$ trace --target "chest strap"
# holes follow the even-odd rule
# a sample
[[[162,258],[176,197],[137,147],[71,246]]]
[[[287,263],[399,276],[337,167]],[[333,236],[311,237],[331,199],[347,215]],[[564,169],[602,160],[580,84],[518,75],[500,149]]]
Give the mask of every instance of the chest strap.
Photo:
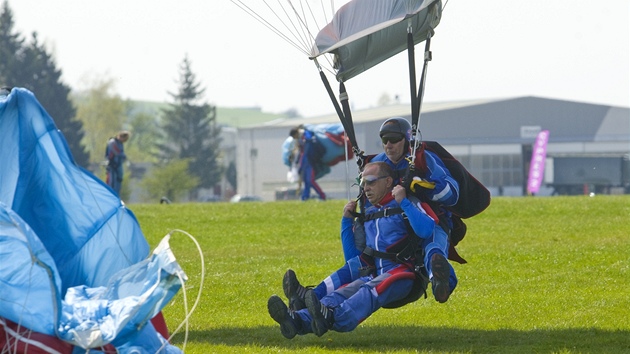
[[[398,207],[393,207],[395,208],[387,208],[374,213],[366,214],[364,217],[364,221],[367,221],[379,218],[391,216],[393,215],[402,214],[403,212],[402,208]]]

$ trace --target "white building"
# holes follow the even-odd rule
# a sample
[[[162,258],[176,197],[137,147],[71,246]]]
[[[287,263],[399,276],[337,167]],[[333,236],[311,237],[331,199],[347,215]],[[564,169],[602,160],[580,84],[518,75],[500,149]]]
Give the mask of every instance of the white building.
[[[629,178],[628,164],[620,163],[630,155],[630,108],[618,107],[535,97],[520,97],[511,99],[486,100],[440,103],[424,103],[419,124],[423,140],[439,142],[494,194],[518,196],[524,194],[532,145],[539,130],[549,130],[550,134],[547,148],[548,166],[545,173],[545,182],[554,183],[554,176],[568,171],[553,171],[552,160],[565,157],[614,158],[620,161],[618,171],[602,170],[612,168],[604,165],[583,166],[574,161],[570,163],[578,179],[586,181],[584,188],[608,186],[610,191],[620,193],[630,188],[626,185]],[[238,194],[257,195],[266,200],[275,200],[282,190],[297,187],[287,182],[286,176],[288,169],[281,161],[281,147],[292,127],[302,124],[337,123],[340,119],[335,115],[317,117],[276,120],[263,125],[238,129],[236,143]],[[410,120],[410,105],[395,105],[353,112],[353,119],[358,146],[367,154],[375,154],[383,151],[377,134],[381,124],[387,118],[401,116]],[[352,158],[348,164],[341,163],[333,167],[331,173],[317,181],[331,199],[356,197],[356,189],[348,189],[359,170]],[[541,190],[540,195],[551,195],[555,189],[547,186]],[[588,177],[598,168],[596,176]]]

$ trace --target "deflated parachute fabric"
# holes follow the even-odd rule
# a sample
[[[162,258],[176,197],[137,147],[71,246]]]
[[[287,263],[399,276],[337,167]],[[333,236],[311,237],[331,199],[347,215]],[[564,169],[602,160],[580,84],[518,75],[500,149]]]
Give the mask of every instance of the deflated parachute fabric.
[[[111,342],[119,352],[155,353],[164,341],[149,321],[180,289],[176,273],[185,278],[165,240],[148,259],[149,247],[132,212],[126,208],[111,189],[93,175],[75,164],[63,136],[56,128],[52,119],[40,105],[32,93],[15,87],[7,97],[0,98],[0,208],[0,316],[36,332],[61,338],[83,348],[94,348]],[[166,344],[163,353],[180,353],[179,348]],[[0,347],[12,341],[1,336]]]
[[[332,124],[304,124],[305,129],[314,132],[317,139],[323,146],[325,150],[321,157],[321,161],[328,166],[332,166],[345,159],[346,151],[346,147],[344,143],[345,135],[343,125],[339,123]],[[353,154],[351,147],[348,142],[348,158],[352,158]]]
[[[311,50],[311,59],[326,53],[333,53],[337,80],[344,82],[376,65],[407,48],[407,35],[408,19],[410,19],[413,32],[414,44],[427,39],[427,34],[438,25],[441,17],[441,0],[353,0],[340,8],[333,17],[332,21],[321,30],[316,37],[314,46]]]
[[[342,123],[334,124],[304,124],[303,128],[313,133],[315,140],[310,142],[314,144],[310,150],[310,162],[313,166],[316,172],[316,180],[331,172],[329,168],[346,159],[346,153],[348,158],[353,158],[353,153],[351,145],[347,141]],[[282,149],[282,157],[284,164],[293,169],[295,166],[296,159],[294,155],[297,142],[290,136],[283,142]],[[288,176],[289,182],[295,182],[292,171]]]
[[[149,252],[149,247],[132,212],[126,208],[108,186],[95,176],[75,164],[62,134],[55,126],[53,121],[31,92],[24,89],[14,88],[4,102],[0,101],[0,138],[2,150],[0,158],[0,200],[11,208],[33,229],[55,261],[62,280],[62,295],[70,287],[78,285],[104,286],[114,273],[145,258]]]
[[[3,290],[0,294],[0,316],[36,332],[56,336],[82,348],[98,348],[111,342],[120,352],[128,352],[123,348],[134,348],[140,353],[154,353],[162,346],[164,339],[151,332],[152,326],[146,326],[146,333],[137,329],[145,324],[167,304],[180,288],[178,273],[186,280],[186,276],[178,265],[165,237],[149,258],[135,264],[113,275],[108,286],[90,288],[85,286],[69,287],[65,299],[61,299],[59,277],[52,258],[38,238],[25,222],[5,205],[0,203],[0,278]],[[179,349],[168,345],[163,353],[180,353]],[[0,338],[1,344],[5,338]]]
[[[22,323],[34,331],[51,335],[55,334],[56,326],[61,308],[61,298],[60,294],[61,282],[53,259],[39,239],[24,221],[4,204],[0,202],[0,289],[0,316],[18,323]]]
[[[137,327],[147,322],[159,312],[172,298],[180,288],[180,281],[176,274],[180,274],[187,280],[170,249],[167,235],[149,258],[115,274],[107,287],[89,288],[85,286],[78,286],[69,289],[62,304],[63,308],[59,325],[59,337],[76,344],[83,348],[96,348],[110,343],[119,348],[138,337]],[[139,343],[143,345],[148,338],[143,338]],[[163,343],[156,342],[157,348]]]

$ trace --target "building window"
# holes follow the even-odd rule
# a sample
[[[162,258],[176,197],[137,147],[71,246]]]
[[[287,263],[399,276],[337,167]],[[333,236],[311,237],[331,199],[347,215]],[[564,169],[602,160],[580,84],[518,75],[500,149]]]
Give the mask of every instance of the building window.
[[[483,155],[461,156],[454,157],[463,164],[470,173],[482,183],[485,187],[492,187],[521,186],[523,182],[522,163],[522,159],[520,154],[513,154],[509,155]]]

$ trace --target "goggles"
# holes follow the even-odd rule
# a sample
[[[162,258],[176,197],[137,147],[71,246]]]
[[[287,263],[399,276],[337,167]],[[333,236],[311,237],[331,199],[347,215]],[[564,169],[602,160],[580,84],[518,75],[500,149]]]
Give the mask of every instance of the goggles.
[[[383,179],[389,177],[387,176],[381,176],[367,175],[362,177],[360,181],[360,187],[364,188],[366,185],[369,186],[373,186],[378,180]]]
[[[385,145],[389,142],[393,144],[400,142],[404,138],[401,136],[398,136],[394,137],[382,137],[381,139],[383,144]]]

